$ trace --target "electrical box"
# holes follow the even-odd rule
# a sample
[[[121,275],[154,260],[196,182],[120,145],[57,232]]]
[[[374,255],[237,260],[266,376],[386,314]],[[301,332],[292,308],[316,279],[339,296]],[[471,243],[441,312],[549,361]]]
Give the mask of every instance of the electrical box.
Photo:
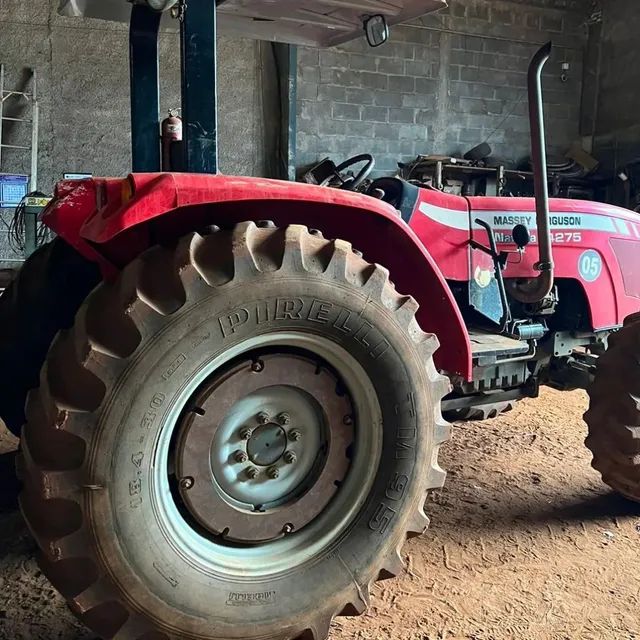
[[[29,182],[29,176],[17,174],[0,174],[0,208],[16,208],[27,194]]]

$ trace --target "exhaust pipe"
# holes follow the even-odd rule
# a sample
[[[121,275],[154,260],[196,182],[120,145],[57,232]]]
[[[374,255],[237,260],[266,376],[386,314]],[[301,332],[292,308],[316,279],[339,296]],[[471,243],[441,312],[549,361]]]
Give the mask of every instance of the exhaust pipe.
[[[545,135],[541,76],[543,68],[550,56],[553,44],[549,42],[540,48],[533,57],[529,65],[528,77],[529,116],[531,135],[531,151],[536,207],[536,217],[539,257],[533,268],[541,273],[535,278],[510,283],[510,294],[520,302],[532,304],[543,300],[552,290],[554,282],[554,269],[551,240]]]

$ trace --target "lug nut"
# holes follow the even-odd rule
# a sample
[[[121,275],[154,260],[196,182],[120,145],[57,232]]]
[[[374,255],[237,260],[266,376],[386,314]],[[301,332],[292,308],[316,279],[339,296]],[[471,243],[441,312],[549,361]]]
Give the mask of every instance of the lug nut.
[[[247,462],[248,458],[248,456],[246,452],[239,450],[234,453],[234,458],[237,463],[243,463]]]
[[[284,455],[284,461],[288,464],[292,464],[296,462],[297,458],[296,454],[292,451],[286,451]]]
[[[352,425],[353,423],[353,417],[350,415],[345,415],[343,419],[343,423],[346,425]]]
[[[180,480],[180,488],[184,490],[187,490],[191,489],[194,485],[194,479],[191,477],[185,477]]]
[[[245,470],[245,472],[246,476],[250,479],[256,479],[259,474],[258,470],[254,467],[250,467]]]
[[[289,414],[285,412],[283,412],[277,418],[277,420],[281,425],[285,426],[289,424],[290,424],[291,419]]]
[[[301,439],[302,435],[300,431],[296,429],[295,429],[290,432],[289,433],[289,438],[293,441],[298,441]]]
[[[261,412],[257,414],[257,419],[260,424],[264,424],[268,423],[270,419],[268,414],[265,412]]]
[[[288,523],[284,525],[282,530],[284,534],[289,534],[293,532],[294,530],[294,526],[291,524]]]
[[[244,428],[240,430],[240,437],[244,440],[249,440],[251,437],[253,432],[251,428],[247,427]]]
[[[252,371],[258,373],[263,371],[264,369],[264,363],[261,361],[255,361],[251,366]]]
[[[267,470],[267,474],[270,479],[276,479],[280,476],[278,467],[272,467]]]

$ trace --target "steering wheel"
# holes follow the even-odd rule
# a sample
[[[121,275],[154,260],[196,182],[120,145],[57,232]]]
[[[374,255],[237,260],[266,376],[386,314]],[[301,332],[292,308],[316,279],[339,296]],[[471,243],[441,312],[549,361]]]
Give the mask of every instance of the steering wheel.
[[[334,180],[338,180],[338,188],[353,191],[357,189],[371,173],[375,166],[375,160],[371,154],[360,154],[347,160],[336,167],[334,173],[323,180],[320,186],[330,186]],[[348,168],[362,162],[366,163],[359,173],[354,177],[350,176],[344,177],[342,175]]]

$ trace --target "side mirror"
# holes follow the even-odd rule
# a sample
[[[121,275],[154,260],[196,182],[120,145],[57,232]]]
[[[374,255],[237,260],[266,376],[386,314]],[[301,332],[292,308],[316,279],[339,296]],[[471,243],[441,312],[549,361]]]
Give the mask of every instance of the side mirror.
[[[366,17],[363,24],[368,44],[372,47],[377,47],[387,42],[389,35],[389,27],[385,16],[381,14]]]
[[[512,232],[512,237],[514,242],[519,250],[523,250],[531,241],[531,237],[529,232],[526,226],[522,224],[517,224],[514,228]]]

